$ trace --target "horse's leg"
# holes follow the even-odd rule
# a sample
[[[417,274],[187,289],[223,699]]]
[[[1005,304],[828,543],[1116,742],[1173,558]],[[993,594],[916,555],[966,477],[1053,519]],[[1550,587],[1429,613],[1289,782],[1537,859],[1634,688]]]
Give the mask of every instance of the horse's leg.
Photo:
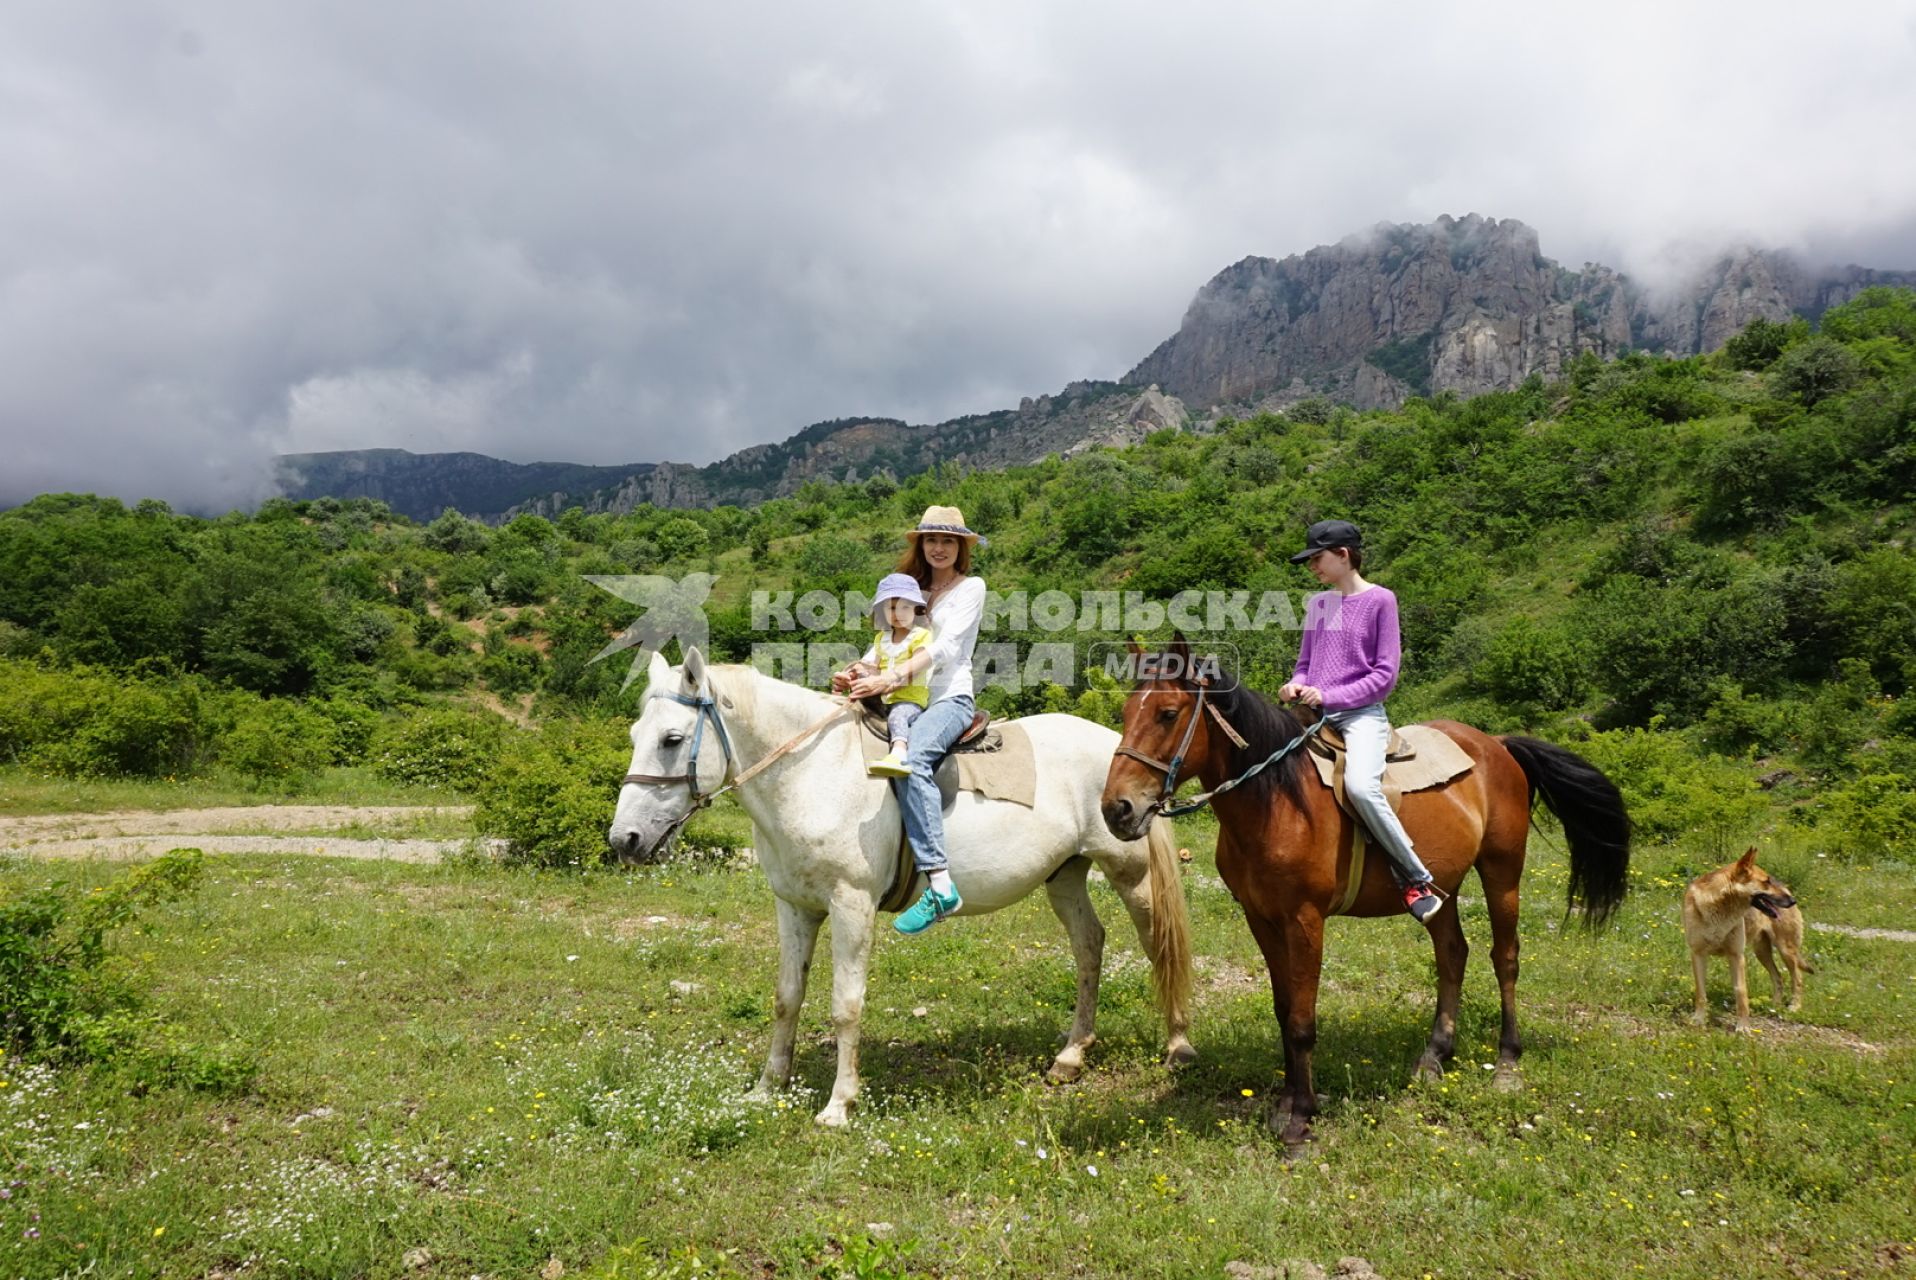
[[[1129,913],[1144,951],[1156,970],[1176,962],[1168,957],[1156,954],[1153,923],[1154,912],[1158,909],[1147,867],[1121,866],[1111,863],[1104,868],[1108,879]],[[1189,1017],[1187,1008],[1174,1005],[1163,1010],[1167,1026],[1166,1065],[1174,1067],[1184,1066],[1196,1060],[1197,1054],[1188,1039]],[[1159,989],[1167,985],[1160,974]]]
[[[829,1101],[816,1117],[819,1124],[836,1127],[849,1123],[849,1109],[859,1091],[858,1044],[867,983],[875,909],[869,894],[841,887],[832,900],[830,911],[833,958],[833,1019],[837,1040],[837,1074]]]
[[[1076,1081],[1084,1066],[1084,1051],[1095,1041],[1095,1016],[1101,973],[1104,930],[1092,906],[1085,881],[1091,864],[1081,855],[1068,860],[1044,885],[1050,904],[1067,931],[1072,948],[1077,982],[1077,993],[1073,1021],[1064,1046],[1047,1072],[1047,1081],[1054,1084]]]
[[[1311,1125],[1318,1108],[1314,1084],[1313,1060],[1316,1037],[1315,1009],[1320,982],[1323,953],[1323,920],[1315,914],[1301,913],[1286,922],[1284,930],[1289,1006],[1283,1025],[1287,1058],[1287,1079],[1292,1109],[1281,1136],[1289,1152],[1296,1154],[1311,1137]]]
[[[1271,1127],[1277,1128],[1280,1119],[1289,1115],[1291,1110],[1289,1090],[1294,1068],[1290,1041],[1283,1031],[1289,1020],[1291,989],[1288,975],[1289,961],[1283,926],[1280,922],[1268,920],[1247,910],[1246,918],[1266,963],[1272,992],[1273,1009],[1283,1056],[1282,1074],[1279,1088],[1268,1116]]]
[[[1522,1044],[1518,1028],[1516,994],[1519,971],[1519,880],[1523,865],[1523,849],[1520,844],[1514,856],[1481,852],[1477,871],[1485,892],[1492,933],[1491,960],[1499,986],[1501,1006],[1501,1027],[1498,1057],[1492,1086],[1505,1093],[1522,1088],[1518,1067]]]
[[[1414,1070],[1418,1078],[1431,1081],[1440,1080],[1455,1051],[1456,1027],[1464,974],[1469,948],[1461,924],[1459,912],[1453,899],[1450,910],[1439,911],[1430,924],[1438,981],[1437,1000],[1430,1039]]]
[[[775,899],[780,947],[780,962],[775,993],[773,1034],[767,1058],[759,1080],[751,1096],[761,1100],[768,1099],[789,1082],[798,1020],[819,929],[824,917],[821,913],[803,911],[780,899]]]

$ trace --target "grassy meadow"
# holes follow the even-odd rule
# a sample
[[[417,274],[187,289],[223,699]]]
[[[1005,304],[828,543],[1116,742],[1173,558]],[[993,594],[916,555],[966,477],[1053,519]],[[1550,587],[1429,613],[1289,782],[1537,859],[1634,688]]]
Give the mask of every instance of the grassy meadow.
[[[1201,819],[1182,826],[1198,962],[1194,1068],[1167,1075],[1144,961],[1108,888],[1093,887],[1109,930],[1099,1043],[1081,1084],[1048,1088],[1040,1078],[1068,1018],[1073,983],[1065,937],[1041,898],[911,940],[881,931],[865,1020],[863,1108],[847,1133],[812,1124],[833,1072],[826,945],[811,980],[792,1095],[769,1107],[744,1100],[767,1045],[776,947],[770,894],[756,867],[709,862],[590,874],[252,856],[211,858],[201,891],[118,935],[182,1036],[251,1045],[261,1071],[243,1095],[128,1090],[107,1071],[0,1063],[0,1274],[23,1276],[1218,1276],[1228,1264],[1366,1257],[1383,1276],[1813,1276],[1905,1274],[1916,1257],[1916,971],[1910,942],[1813,931],[1805,1009],[1779,1017],[1760,968],[1752,980],[1756,1031],[1737,1037],[1721,1021],[1730,986],[1720,962],[1711,973],[1716,1025],[1689,1026],[1690,977],[1676,912],[1683,882],[1706,864],[1679,845],[1643,849],[1617,926],[1595,937],[1561,920],[1565,868],[1550,836],[1535,837],[1523,929],[1524,1092],[1489,1089],[1498,1015],[1482,904],[1460,899],[1473,949],[1455,1069],[1436,1087],[1407,1083],[1434,1001],[1429,945],[1408,918],[1332,924],[1320,1015],[1319,1082],[1328,1100],[1314,1151],[1289,1164],[1263,1123],[1278,1051],[1261,959],[1209,860],[1214,830]],[[1764,861],[1795,887],[1811,922],[1907,928],[1916,867],[1839,863],[1787,844]],[[119,867],[0,862],[5,887],[104,883]]]

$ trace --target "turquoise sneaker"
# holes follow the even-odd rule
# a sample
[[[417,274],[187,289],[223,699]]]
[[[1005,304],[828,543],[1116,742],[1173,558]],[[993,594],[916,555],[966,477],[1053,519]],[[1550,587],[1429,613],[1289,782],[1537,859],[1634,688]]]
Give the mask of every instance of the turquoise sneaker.
[[[935,889],[928,887],[914,904],[895,918],[892,926],[901,934],[914,935],[921,933],[937,922],[957,911],[962,905],[962,900],[955,887],[948,896],[940,896]]]

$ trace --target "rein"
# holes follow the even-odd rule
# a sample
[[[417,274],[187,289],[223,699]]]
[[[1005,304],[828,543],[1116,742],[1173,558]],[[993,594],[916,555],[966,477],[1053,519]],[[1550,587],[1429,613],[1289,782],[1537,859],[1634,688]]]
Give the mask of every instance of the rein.
[[[1199,685],[1192,715],[1174,753],[1167,763],[1121,743],[1115,753],[1135,759],[1165,775],[1160,794],[1149,807],[1148,812],[1171,817],[1193,812],[1208,805],[1217,797],[1238,787],[1307,743],[1327,723],[1321,716],[1289,742],[1238,775],[1182,804],[1170,803],[1178,784],[1178,775],[1198,724],[1207,710],[1231,740],[1241,748],[1248,744],[1229,724],[1215,705],[1206,703],[1207,686]]]
[[[815,733],[843,715],[850,707],[850,702],[841,702],[828,714],[810,725],[708,795],[701,792],[697,776],[699,751],[708,717],[725,756],[725,774],[731,774],[735,763],[733,751],[714,698],[706,694],[690,696],[668,691],[663,695],[683,705],[695,707],[698,712],[686,773],[672,775],[628,774],[623,777],[620,787],[633,784],[669,785],[683,783],[688,786],[693,802],[687,811],[669,825],[658,843],[662,847],[697,813],[752,779]]]

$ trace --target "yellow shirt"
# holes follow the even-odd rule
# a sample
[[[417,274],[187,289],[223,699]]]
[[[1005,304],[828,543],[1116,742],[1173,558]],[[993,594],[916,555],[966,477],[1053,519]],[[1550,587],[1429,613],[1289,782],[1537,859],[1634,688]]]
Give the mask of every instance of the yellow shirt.
[[[932,633],[928,627],[913,627],[904,640],[895,643],[891,640],[889,630],[876,632],[872,648],[877,671],[881,674],[889,674],[932,642]],[[886,703],[904,702],[926,707],[929,701],[929,683],[928,670],[914,676],[914,683],[907,684],[883,696]]]

